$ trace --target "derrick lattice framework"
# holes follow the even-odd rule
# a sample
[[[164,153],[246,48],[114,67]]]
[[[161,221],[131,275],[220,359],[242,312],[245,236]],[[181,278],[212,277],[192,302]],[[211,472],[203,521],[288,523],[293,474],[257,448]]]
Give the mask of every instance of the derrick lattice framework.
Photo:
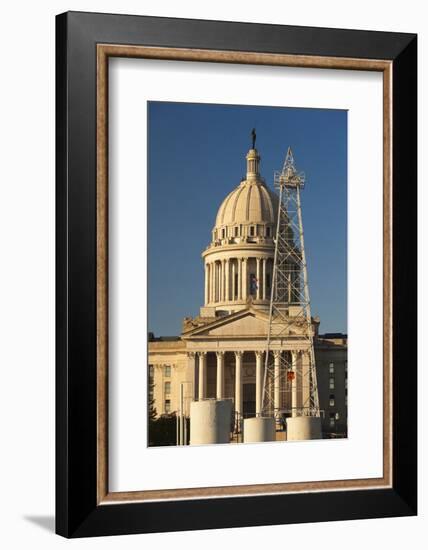
[[[274,183],[279,196],[274,259],[269,316],[269,325],[265,358],[262,405],[262,416],[320,416],[313,342],[313,329],[311,317],[300,195],[305,183],[304,173],[298,173],[295,166],[292,151],[288,148],[282,171],[275,172]]]

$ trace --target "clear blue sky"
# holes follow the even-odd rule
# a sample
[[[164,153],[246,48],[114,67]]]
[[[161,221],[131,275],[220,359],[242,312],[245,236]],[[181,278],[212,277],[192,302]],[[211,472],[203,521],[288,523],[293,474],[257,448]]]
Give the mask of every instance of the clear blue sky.
[[[209,243],[217,211],[224,197],[238,185],[246,170],[245,156],[251,145],[250,131],[255,126],[257,133],[257,148],[261,157],[261,173],[269,186],[273,187],[273,171],[281,169],[288,146],[292,148],[297,169],[306,173],[306,186],[302,193],[302,210],[311,300],[312,315],[321,317],[320,332],[347,332],[347,111],[334,110],[149,102],[148,153],[149,157],[148,224],[148,328],[158,336],[180,335],[183,317],[197,315],[204,298],[204,272],[201,253]]]

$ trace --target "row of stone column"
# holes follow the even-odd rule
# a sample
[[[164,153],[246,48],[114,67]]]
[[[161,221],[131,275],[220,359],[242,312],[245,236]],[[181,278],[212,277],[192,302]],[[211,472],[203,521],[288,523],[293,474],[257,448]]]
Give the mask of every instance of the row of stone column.
[[[302,378],[308,375],[309,361],[306,353],[292,351],[291,355],[292,359],[292,368],[295,373],[291,388],[291,407],[294,412],[299,406],[303,407],[305,402],[309,397],[309,382],[302,385]],[[235,351],[235,410],[239,415],[243,415],[243,379],[242,372],[243,360],[243,351]],[[255,351],[256,367],[256,415],[261,415],[263,404],[263,391],[264,363],[265,351]],[[197,352],[199,360],[199,367],[198,386],[196,395],[199,400],[207,398],[207,351]],[[275,350],[273,354],[274,358],[274,409],[278,411],[281,407],[281,388],[280,384],[281,378],[280,374],[282,350]],[[225,396],[225,351],[217,351],[216,390],[216,398],[222,400]],[[196,354],[189,351],[188,355],[191,362],[191,372],[195,372],[196,364]],[[301,395],[299,404],[298,388],[300,388]],[[298,368],[297,361],[300,356],[300,368]]]
[[[246,300],[249,294],[249,290],[248,257],[241,258],[229,258],[205,263],[205,305],[218,302],[227,302],[233,300]],[[256,277],[258,282],[256,294],[256,300],[269,300],[267,284],[267,262],[268,258],[260,258],[256,257]]]

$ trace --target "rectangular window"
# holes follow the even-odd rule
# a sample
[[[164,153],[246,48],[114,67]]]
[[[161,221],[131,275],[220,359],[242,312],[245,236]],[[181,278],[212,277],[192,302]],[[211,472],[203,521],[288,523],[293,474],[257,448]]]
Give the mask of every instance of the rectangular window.
[[[164,387],[165,395],[170,395],[171,391],[171,382],[165,382]]]
[[[226,231],[224,227],[222,230],[222,238],[224,239],[226,235]]]
[[[334,389],[335,387],[335,382],[334,378],[330,377],[329,382],[329,389]]]
[[[329,366],[329,372],[330,374],[334,374],[335,370],[334,372],[334,363],[330,363]]]
[[[234,229],[234,236],[237,237],[238,237],[239,233],[239,228],[236,226]]]
[[[170,399],[166,399],[164,405],[164,409],[166,414],[170,413],[171,409],[171,403]]]
[[[167,365],[165,365],[164,368],[164,373],[165,377],[170,377],[171,375],[171,366]]]
[[[271,229],[268,225],[268,227],[266,227],[266,237],[270,237],[271,233]]]
[[[266,287],[268,291],[270,291],[271,283],[271,278],[270,273],[267,273],[266,276]]]
[[[254,296],[257,292],[257,287],[258,287],[256,275],[253,273],[251,273],[250,276],[250,294]]]
[[[235,273],[235,283],[234,288],[235,294],[233,298],[236,299],[238,295],[238,275],[239,274]]]
[[[335,421],[334,416],[332,419],[330,416],[330,427],[334,427],[335,425]]]
[[[250,236],[254,236],[255,234],[254,226],[250,226]]]
[[[334,394],[330,394],[329,399],[329,405],[330,407],[334,407],[335,405],[335,398]]]

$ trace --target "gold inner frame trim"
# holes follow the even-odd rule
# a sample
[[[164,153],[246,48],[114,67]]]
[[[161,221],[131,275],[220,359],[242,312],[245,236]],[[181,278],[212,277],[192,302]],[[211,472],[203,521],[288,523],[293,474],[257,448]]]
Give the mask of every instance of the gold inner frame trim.
[[[175,48],[98,44],[97,49],[97,222],[97,465],[97,503],[104,506],[110,503],[231,497],[267,494],[384,488],[392,487],[392,281],[392,61],[296,55]],[[265,65],[292,67],[374,71],[383,72],[383,476],[379,478],[358,479],[213,487],[119,492],[109,492],[108,485],[108,61],[109,57],[123,57],[170,60]]]

